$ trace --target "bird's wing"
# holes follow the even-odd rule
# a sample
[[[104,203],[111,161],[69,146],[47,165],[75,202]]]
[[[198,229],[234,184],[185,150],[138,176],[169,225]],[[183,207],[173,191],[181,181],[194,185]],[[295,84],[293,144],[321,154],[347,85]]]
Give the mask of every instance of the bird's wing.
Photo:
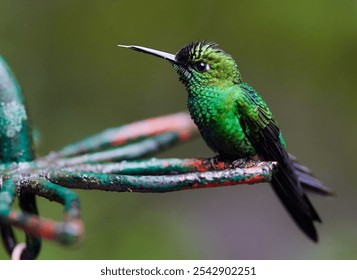
[[[303,231],[312,239],[317,241],[317,235],[316,230],[313,224],[313,220],[321,221],[318,215],[305,194],[302,188],[294,169],[294,165],[285,149],[285,143],[283,139],[279,128],[270,110],[257,92],[253,88],[246,84],[241,84],[242,93],[238,101],[238,109],[241,116],[241,120],[248,129],[246,134],[259,155],[265,160],[278,161],[278,171],[276,175],[272,180],[272,184],[273,188],[288,211]]]

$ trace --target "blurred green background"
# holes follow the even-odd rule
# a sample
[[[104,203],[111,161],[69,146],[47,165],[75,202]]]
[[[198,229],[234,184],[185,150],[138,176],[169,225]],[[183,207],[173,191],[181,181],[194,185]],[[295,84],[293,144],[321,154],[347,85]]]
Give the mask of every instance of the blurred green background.
[[[138,44],[174,53],[184,44],[197,39],[218,42],[222,48],[235,57],[245,80],[256,88],[263,96],[279,121],[290,151],[313,170],[315,174],[337,193],[336,198],[311,197],[324,222],[317,226],[321,240],[316,246],[299,231],[278,201],[268,184],[160,194],[143,194],[78,191],[81,201],[82,213],[86,228],[86,240],[74,248],[65,248],[45,240],[39,259],[356,259],[357,255],[356,121],[357,117],[356,103],[357,27],[357,1],[309,0],[297,1],[167,1],[161,0],[139,1],[20,1],[0,0],[0,53],[8,60],[24,90],[35,126],[41,131],[40,155],[106,128],[149,117],[185,110],[186,92],[168,62],[116,47],[117,44]],[[207,157],[214,154],[198,139],[160,154],[160,157]],[[39,198],[39,205],[42,216],[60,219],[62,207]],[[6,258],[5,251],[0,248],[1,258]]]

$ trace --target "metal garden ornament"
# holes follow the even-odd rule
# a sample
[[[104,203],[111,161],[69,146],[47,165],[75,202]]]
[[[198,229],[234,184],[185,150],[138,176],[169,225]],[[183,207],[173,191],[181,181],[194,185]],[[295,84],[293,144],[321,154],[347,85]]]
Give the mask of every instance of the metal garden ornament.
[[[41,157],[36,156],[30,120],[21,90],[6,62],[0,56],[0,229],[3,245],[10,256],[14,259],[34,259],[38,257],[41,247],[41,239],[51,240],[68,246],[79,241],[83,235],[84,230],[80,215],[80,202],[73,189],[98,190],[117,192],[130,192],[161,193],[175,191],[243,184],[250,184],[270,181],[277,168],[276,162],[270,162],[239,160],[223,160],[218,158],[196,159],[181,159],[171,158],[165,159],[147,158],[148,156],[179,143],[189,140],[197,129],[188,114],[180,113],[148,119],[109,129]],[[36,196],[40,196],[63,205],[63,221],[58,221],[40,217],[36,205]],[[12,227],[20,228],[26,235],[25,243],[18,243]],[[19,203],[19,211],[12,208],[16,197]],[[324,189],[312,191],[327,193]]]

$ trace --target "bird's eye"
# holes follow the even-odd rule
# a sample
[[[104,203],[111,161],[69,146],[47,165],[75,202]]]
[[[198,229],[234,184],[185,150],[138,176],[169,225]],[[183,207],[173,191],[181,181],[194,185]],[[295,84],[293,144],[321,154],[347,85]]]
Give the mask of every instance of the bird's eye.
[[[196,71],[201,72],[205,72],[209,70],[210,68],[210,66],[208,64],[201,61],[199,62],[198,62],[194,64],[193,63],[193,67]]]

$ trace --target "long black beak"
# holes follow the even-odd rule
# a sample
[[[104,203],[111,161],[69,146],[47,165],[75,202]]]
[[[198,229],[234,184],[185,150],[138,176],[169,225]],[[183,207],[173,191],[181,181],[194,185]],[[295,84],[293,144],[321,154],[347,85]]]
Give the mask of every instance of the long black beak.
[[[168,53],[156,50],[153,49],[140,46],[130,45],[119,45],[117,46],[127,48],[129,49],[140,52],[148,54],[159,57],[167,60],[171,62],[172,63],[178,64],[175,58],[175,55]]]

